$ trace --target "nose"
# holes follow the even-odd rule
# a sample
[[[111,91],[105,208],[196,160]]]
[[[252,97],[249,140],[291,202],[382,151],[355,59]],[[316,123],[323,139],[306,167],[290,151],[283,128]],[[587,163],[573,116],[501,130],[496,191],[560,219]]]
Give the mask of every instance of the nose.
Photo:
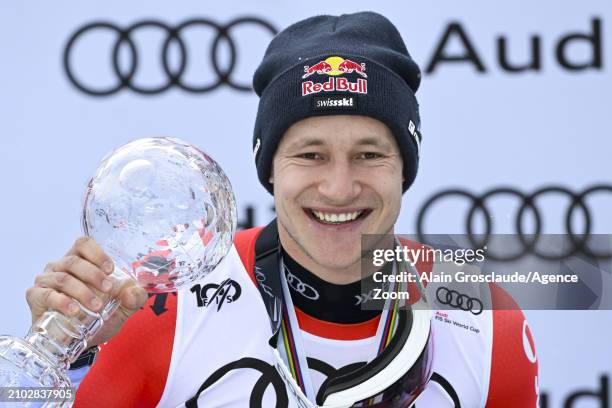
[[[318,188],[319,193],[332,205],[338,205],[349,204],[361,194],[362,186],[357,176],[356,170],[351,168],[350,163],[346,160],[333,160],[324,168]]]

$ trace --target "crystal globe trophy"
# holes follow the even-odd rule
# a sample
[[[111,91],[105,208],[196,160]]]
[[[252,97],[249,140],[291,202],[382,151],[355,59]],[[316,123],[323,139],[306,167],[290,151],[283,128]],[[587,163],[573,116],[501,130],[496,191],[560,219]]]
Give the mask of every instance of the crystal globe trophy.
[[[131,278],[150,293],[171,292],[204,276],[213,270],[230,250],[236,228],[236,204],[229,180],[216,162],[200,150],[180,140],[172,138],[147,138],[134,141],[117,149],[104,159],[89,182],[85,193],[82,220],[85,235],[92,237],[114,261],[115,269],[111,276],[115,285],[121,285]],[[69,387],[70,383],[66,373],[68,367],[88,345],[88,341],[99,331],[104,321],[119,307],[119,301],[92,288],[102,298],[105,306],[97,313],[81,305],[79,313],[74,317],[68,317],[54,310],[47,311],[31,328],[24,340],[7,336],[0,336],[0,387]]]

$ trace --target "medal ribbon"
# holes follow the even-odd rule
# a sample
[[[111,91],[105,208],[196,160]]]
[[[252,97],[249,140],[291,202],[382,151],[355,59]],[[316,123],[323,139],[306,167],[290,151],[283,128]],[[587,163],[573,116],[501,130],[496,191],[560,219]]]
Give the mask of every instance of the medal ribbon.
[[[286,280],[285,274],[281,272],[281,284],[283,292],[283,315],[281,325],[282,340],[286,354],[289,371],[303,392],[312,403],[316,403],[316,397],[310,376],[302,342],[301,334],[290,293]],[[392,299],[388,298],[385,302],[385,306],[378,325],[376,335],[378,346],[373,357],[375,357],[381,353],[390,342],[396,326],[398,310],[401,302],[397,299]],[[403,287],[406,285],[397,285],[396,282],[392,282],[389,294],[395,292],[400,286]],[[285,270],[281,259],[280,272]],[[393,273],[395,275],[396,268],[394,264]]]

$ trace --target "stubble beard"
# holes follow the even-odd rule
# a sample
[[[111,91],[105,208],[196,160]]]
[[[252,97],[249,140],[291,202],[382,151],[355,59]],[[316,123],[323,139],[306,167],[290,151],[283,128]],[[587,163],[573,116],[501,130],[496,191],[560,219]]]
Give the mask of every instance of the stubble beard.
[[[336,270],[339,274],[356,279],[352,280],[357,280],[361,278],[361,267],[360,263],[363,256],[363,251],[358,251],[357,255],[346,264],[344,265],[334,265],[324,264],[310,251],[308,249],[305,244],[294,231],[285,224],[280,217],[277,220],[287,234],[305,255],[316,265],[327,270]],[[385,232],[375,235],[380,235],[380,239],[376,241],[372,248],[367,248],[366,252],[377,246],[384,238],[387,234],[393,234],[394,228],[393,223]],[[318,276],[319,275],[314,271],[309,271],[311,272]],[[358,276],[354,273],[357,268]],[[328,280],[320,276],[323,280]]]

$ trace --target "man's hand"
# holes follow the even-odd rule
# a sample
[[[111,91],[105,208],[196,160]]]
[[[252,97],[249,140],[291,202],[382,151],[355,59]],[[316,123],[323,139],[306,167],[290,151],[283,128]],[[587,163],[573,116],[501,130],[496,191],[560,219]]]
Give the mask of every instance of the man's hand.
[[[118,281],[109,277],[113,273],[114,266],[111,259],[92,238],[82,237],[76,240],[73,246],[64,257],[57,261],[48,263],[43,273],[36,276],[34,285],[26,290],[26,298],[30,308],[33,323],[41,317],[43,313],[50,309],[56,310],[69,317],[76,316],[79,312],[79,307],[75,300],[90,310],[98,312],[103,308],[103,299],[109,295],[116,298],[120,301],[120,305],[113,315],[107,320],[100,331],[87,344],[93,346],[107,341],[118,332],[128,317],[141,308],[147,299],[146,292],[132,280]]]

